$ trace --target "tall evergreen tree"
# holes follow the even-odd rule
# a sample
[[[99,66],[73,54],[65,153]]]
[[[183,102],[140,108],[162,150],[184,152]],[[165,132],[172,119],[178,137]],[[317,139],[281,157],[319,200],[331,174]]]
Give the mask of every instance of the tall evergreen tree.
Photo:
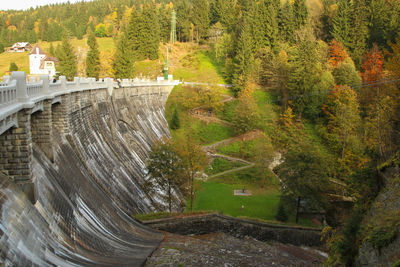
[[[367,47],[368,33],[368,24],[369,10],[367,5],[366,0],[354,0],[353,3],[351,38],[352,41],[350,51],[351,56],[357,67],[361,67],[362,59],[364,54]]]
[[[194,0],[193,2],[192,17],[192,21],[195,27],[195,32],[196,40],[199,41],[199,40],[208,36],[208,31],[210,26],[209,11],[209,5],[208,0]]]
[[[50,43],[49,51],[49,55],[53,57],[55,56],[55,50],[53,44],[54,43]]]
[[[309,118],[314,119],[321,113],[321,107],[328,92],[334,86],[334,81],[332,75],[328,72],[322,72],[322,65],[327,63],[321,59],[318,43],[316,40],[311,28],[305,28],[298,32],[297,43],[297,49],[294,53],[294,57],[292,60],[293,67],[289,78],[288,85],[289,92],[292,98],[292,101],[295,112],[301,116],[304,114]]]
[[[68,34],[65,34],[61,44],[62,45],[58,47],[56,55],[58,59],[59,63],[58,71],[60,75],[62,75],[66,76],[68,80],[72,80],[76,74],[77,72],[77,60],[75,51],[70,41],[70,38]]]
[[[351,4],[349,0],[339,0],[337,13],[333,19],[333,24],[332,35],[336,40],[344,45],[346,49],[350,49],[352,41],[351,37],[352,27],[352,11]]]
[[[190,37],[190,30],[191,26],[190,17],[191,10],[190,5],[188,0],[181,0],[176,3],[177,19],[177,26],[176,24],[177,32],[177,37],[178,41],[189,41]]]
[[[306,1],[304,0],[294,0],[293,5],[294,14],[295,20],[296,29],[300,29],[302,26],[306,25],[308,18],[308,9],[306,5]]]
[[[239,7],[236,0],[216,0],[216,11],[217,11],[220,23],[223,25],[227,32],[231,33],[234,32],[235,28],[236,28],[239,16],[238,15],[239,11]]]
[[[180,128],[180,122],[178,112],[176,108],[175,108],[171,121],[170,128],[174,130],[176,130]]]
[[[248,77],[253,59],[253,43],[250,25],[245,18],[241,24],[241,28],[237,45],[236,51],[236,55],[233,60],[232,87],[233,91],[237,94],[244,88],[247,86]]]
[[[154,60],[158,58],[159,47],[160,39],[160,27],[155,5],[151,2],[150,4],[145,5],[143,9],[142,16],[144,20],[142,25],[144,33],[143,32],[143,37],[141,40],[141,48],[144,58]]]
[[[144,6],[142,12],[132,12],[131,15],[127,30],[127,34],[128,42],[133,54],[135,60],[153,59],[151,60],[158,59],[158,53],[160,38],[160,29],[157,16],[155,7],[152,3]]]
[[[113,68],[115,75],[116,78],[130,78],[133,76],[134,68],[134,59],[132,55],[132,52],[127,35],[128,34],[124,31],[119,38],[114,56]]]
[[[249,10],[246,15],[249,24],[251,25],[254,52],[258,51],[261,47],[274,47],[277,41],[278,31],[277,15],[277,11],[272,1],[266,0],[262,0],[259,2],[252,2]]]
[[[289,1],[286,1],[279,10],[278,15],[278,24],[280,39],[287,42],[292,43],[294,42],[294,34],[296,27],[296,22],[294,17],[294,13],[292,5]]]
[[[99,78],[100,68],[100,53],[98,47],[98,46],[94,32],[90,32],[87,42],[89,46],[90,50],[88,52],[86,59],[86,75],[89,77],[93,77],[97,79]]]

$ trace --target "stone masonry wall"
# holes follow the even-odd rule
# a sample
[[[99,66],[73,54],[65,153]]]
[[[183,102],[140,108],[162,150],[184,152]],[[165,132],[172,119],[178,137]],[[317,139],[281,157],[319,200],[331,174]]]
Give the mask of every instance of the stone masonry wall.
[[[7,176],[24,191],[31,202],[35,202],[34,181],[32,174],[32,168],[31,164],[32,154],[31,121],[31,109],[25,109],[18,112],[18,127],[10,129],[0,136],[0,171]]]
[[[276,241],[282,243],[292,244],[297,246],[301,245],[321,247],[323,244],[320,239],[320,229],[301,227],[277,225],[250,220],[230,217],[218,214],[206,214],[180,218],[169,218],[142,222],[146,225],[152,228],[177,234],[188,235],[192,234],[199,235],[220,232],[226,233],[238,238],[242,238],[246,236],[252,237],[260,241]]]
[[[70,111],[70,95],[62,95],[61,98],[61,103],[57,103],[53,105],[52,106],[52,128],[57,130],[62,134],[64,135],[69,134],[69,125],[68,120]]]
[[[51,161],[53,161],[52,137],[52,100],[44,100],[43,103],[43,111],[39,111],[34,113],[31,117],[31,122],[32,142],[38,145],[40,148]]]

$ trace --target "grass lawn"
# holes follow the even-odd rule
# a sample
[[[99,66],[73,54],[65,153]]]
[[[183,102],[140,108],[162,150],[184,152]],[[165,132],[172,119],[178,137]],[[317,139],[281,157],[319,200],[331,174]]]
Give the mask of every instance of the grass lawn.
[[[163,71],[163,62],[160,60],[147,60],[143,61],[135,62],[134,72],[134,76],[137,77],[141,77],[143,76],[151,79],[155,79],[159,76],[163,76],[162,69]]]
[[[263,219],[268,220],[273,220],[276,213],[279,201],[280,191],[274,188],[265,189],[263,193],[255,191],[252,196],[233,196],[233,190],[239,190],[244,187],[252,190],[254,186],[247,184],[227,184],[211,181],[206,182],[199,182],[199,189],[197,192],[196,198],[194,202],[194,210],[211,210],[221,212],[228,215],[236,217],[241,216]],[[245,208],[242,209],[242,204]]]
[[[181,125],[184,126],[177,130],[171,130],[171,134],[173,138],[174,138],[181,134],[190,134],[194,140],[198,143],[202,145],[210,144],[235,136],[232,128],[228,127],[215,123],[207,123],[191,117],[189,115],[180,113],[180,117]]]
[[[179,94],[186,89],[182,86],[175,86],[169,97],[167,101],[165,114],[168,122],[171,122],[173,111],[177,108],[181,127],[177,130],[171,130],[171,134],[173,138],[181,134],[189,134],[193,137],[196,142],[203,145],[207,144],[211,144],[234,136],[234,131],[231,127],[223,126],[217,123],[212,123],[214,122],[207,123],[198,119],[191,117],[187,112],[182,106],[180,102]]]
[[[15,62],[18,67],[19,67],[19,71],[24,71],[29,75],[29,52],[19,53],[9,53],[5,52],[0,55],[0,76],[2,76],[9,70],[9,66],[11,62]],[[78,62],[82,62],[86,59],[83,58],[89,48],[87,44],[87,37],[80,40],[75,38],[71,40],[71,43],[78,55]],[[99,45],[100,54],[104,54],[113,55],[115,47],[113,38],[109,37],[103,38],[96,38]],[[50,47],[50,43],[53,43],[54,50],[61,41],[49,42],[39,41],[38,44],[44,51],[48,53]],[[82,64],[78,64],[78,72],[83,74],[83,70],[80,70]]]
[[[254,140],[244,141],[238,141],[225,146],[220,146],[222,147],[217,148],[217,151],[222,154],[230,156],[237,157],[245,159],[250,159],[254,156],[254,152],[255,144],[257,144],[257,140],[255,138]]]
[[[217,111],[216,113],[217,117],[223,120],[227,121],[232,122],[233,119],[235,115],[235,109],[238,103],[238,100],[234,100],[234,101],[226,103],[224,105],[221,111]]]
[[[29,52],[19,53],[12,53],[4,52],[0,54],[0,76],[2,77],[9,69],[10,63],[13,62],[18,66],[19,70],[20,71],[24,71],[28,73],[29,73]]]
[[[177,67],[173,69],[173,74],[175,79],[194,82],[213,83],[217,84],[224,83],[224,81],[219,74],[220,70],[220,66],[215,63],[212,59],[207,51],[196,51],[187,55],[181,59],[182,65]]]
[[[207,175],[211,175],[226,171],[231,169],[241,167],[246,165],[246,164],[238,162],[234,162],[221,158],[215,158],[212,163],[210,167],[209,165],[205,170],[205,172]]]

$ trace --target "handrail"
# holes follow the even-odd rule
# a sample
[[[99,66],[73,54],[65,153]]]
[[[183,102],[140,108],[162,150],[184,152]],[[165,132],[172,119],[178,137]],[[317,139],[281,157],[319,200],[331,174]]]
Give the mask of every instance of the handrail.
[[[110,95],[115,88],[126,87],[172,86],[179,84],[179,81],[167,80],[159,80],[155,81],[134,79],[123,79],[121,83],[110,78],[106,78],[98,81],[94,78],[77,77],[76,76],[72,82],[67,81],[65,76],[60,76],[58,81],[50,82],[48,75],[40,75],[40,81],[36,82],[34,78],[29,84],[27,81],[25,72],[12,72],[12,76],[3,76],[3,82],[0,83],[0,134],[4,131],[5,127],[1,127],[4,120],[11,115],[16,113],[24,108],[33,108],[37,102],[39,102],[45,99],[53,99],[61,95],[75,92],[91,90],[107,89]]]

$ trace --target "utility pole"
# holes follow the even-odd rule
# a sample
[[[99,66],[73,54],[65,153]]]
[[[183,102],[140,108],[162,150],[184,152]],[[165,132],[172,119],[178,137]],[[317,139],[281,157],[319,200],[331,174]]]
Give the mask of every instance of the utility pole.
[[[163,71],[164,73],[164,79],[167,80],[168,80],[168,56],[169,50],[168,45],[166,45],[167,55]]]
[[[171,26],[170,43],[173,44],[176,42],[176,14],[175,10],[172,10]]]

